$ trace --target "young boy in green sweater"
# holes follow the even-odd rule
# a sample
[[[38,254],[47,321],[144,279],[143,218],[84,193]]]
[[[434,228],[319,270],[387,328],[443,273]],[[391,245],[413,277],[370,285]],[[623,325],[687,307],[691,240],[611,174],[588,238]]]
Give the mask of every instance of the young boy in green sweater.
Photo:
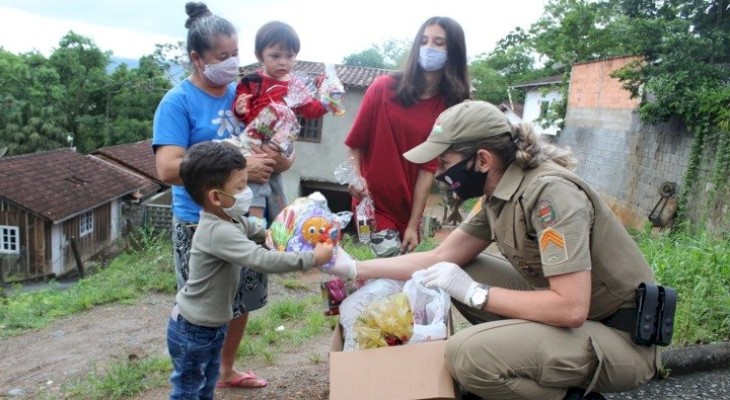
[[[266,236],[266,230],[249,222],[245,216],[253,196],[247,185],[246,160],[238,149],[222,142],[202,142],[189,148],[180,166],[180,174],[185,188],[194,200],[202,206],[199,223],[194,234],[190,253],[189,276],[186,285],[176,294],[176,303],[168,323],[167,342],[174,369],[170,378],[172,386],[170,399],[212,399],[219,374],[222,347],[228,321],[233,317],[232,307],[242,266],[264,273],[278,273],[307,270],[325,264],[333,257],[332,245],[319,244],[310,252],[288,253],[272,251],[263,246]]]

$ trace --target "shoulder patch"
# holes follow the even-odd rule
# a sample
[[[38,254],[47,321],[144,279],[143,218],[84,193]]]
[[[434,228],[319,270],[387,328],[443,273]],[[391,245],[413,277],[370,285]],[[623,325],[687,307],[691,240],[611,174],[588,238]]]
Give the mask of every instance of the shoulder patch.
[[[551,227],[549,227],[542,231],[539,237],[539,243],[542,265],[556,265],[565,262],[568,258],[568,254],[564,235]]]
[[[552,226],[557,222],[558,218],[557,212],[550,201],[546,200],[541,200],[537,205],[538,215],[540,219],[542,227],[545,228]]]

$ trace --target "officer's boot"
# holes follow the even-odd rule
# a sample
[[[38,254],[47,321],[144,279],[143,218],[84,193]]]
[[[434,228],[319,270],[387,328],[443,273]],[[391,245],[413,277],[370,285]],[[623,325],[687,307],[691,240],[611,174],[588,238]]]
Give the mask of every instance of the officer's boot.
[[[594,392],[589,392],[587,395],[583,396],[585,389],[572,387],[568,389],[564,400],[606,400],[600,393]]]

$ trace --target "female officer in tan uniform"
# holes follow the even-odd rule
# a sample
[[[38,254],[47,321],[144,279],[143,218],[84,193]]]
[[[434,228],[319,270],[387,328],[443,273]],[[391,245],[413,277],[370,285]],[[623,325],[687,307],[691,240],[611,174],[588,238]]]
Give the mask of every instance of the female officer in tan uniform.
[[[641,282],[654,282],[653,273],[630,236],[596,192],[568,170],[575,163],[569,151],[541,143],[527,124],[512,128],[497,107],[482,101],[469,101],[449,108],[440,115],[427,141],[404,154],[405,158],[418,164],[439,158],[436,179],[447,182],[461,199],[483,196],[473,213],[436,248],[430,251],[355,263],[342,251],[332,272],[348,277],[409,279],[415,270],[427,268],[427,285],[441,287],[451,295],[456,306],[474,326],[460,331],[450,338],[446,353],[447,368],[458,382],[471,393],[489,399],[536,399],[603,398],[591,392],[613,392],[631,389],[651,379],[655,375],[659,352],[655,346],[635,345],[630,334],[601,323],[620,309],[635,308],[634,293]],[[507,261],[482,253],[494,241]]]

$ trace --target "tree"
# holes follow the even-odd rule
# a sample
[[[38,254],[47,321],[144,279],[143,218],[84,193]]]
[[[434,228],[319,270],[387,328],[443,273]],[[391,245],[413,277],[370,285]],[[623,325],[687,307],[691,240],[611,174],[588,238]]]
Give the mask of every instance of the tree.
[[[346,56],[341,63],[347,65],[386,69],[398,69],[403,63],[408,54],[410,47],[410,42],[403,40],[390,39],[379,45],[374,43],[371,48]]]
[[[141,57],[138,68],[131,69],[124,65],[117,67],[110,75],[106,71],[111,53],[102,51],[96,47],[91,39],[70,32],[61,39],[58,47],[48,59],[36,52],[15,55],[0,48],[0,147],[7,148],[8,155],[29,153],[74,145],[81,152],[90,152],[100,147],[142,140],[151,137],[153,111],[164,94],[172,85],[168,74],[180,59],[166,59],[162,49],[173,49],[174,45],[159,45],[160,52]]]
[[[345,57],[342,62],[343,64],[353,66],[376,68],[385,68],[385,60],[383,55],[375,48],[370,48],[357,53],[355,53]]]

